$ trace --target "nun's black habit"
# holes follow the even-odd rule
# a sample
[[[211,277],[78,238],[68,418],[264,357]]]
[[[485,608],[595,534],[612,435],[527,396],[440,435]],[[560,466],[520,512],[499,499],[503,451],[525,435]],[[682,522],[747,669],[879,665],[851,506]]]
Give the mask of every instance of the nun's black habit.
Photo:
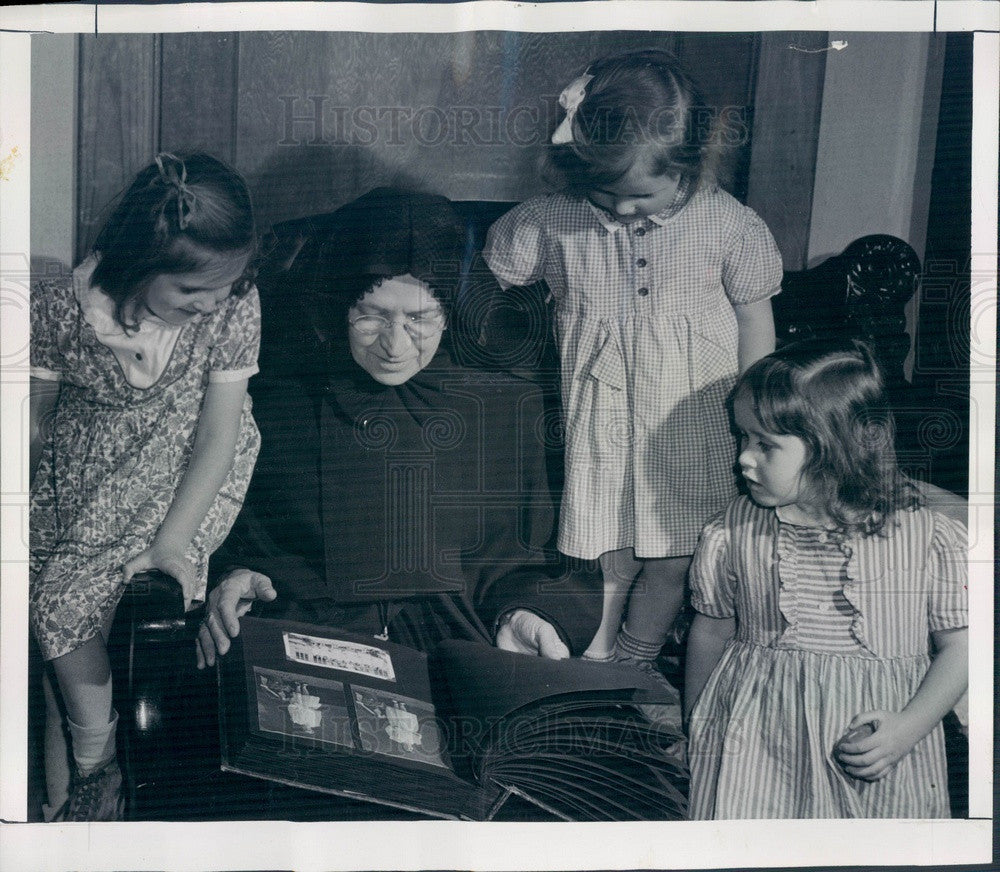
[[[254,415],[262,434],[262,448],[242,513],[214,564],[219,568],[242,566],[267,574],[279,594],[262,612],[376,634],[387,631],[393,640],[427,649],[446,636],[492,642],[496,618],[515,608],[530,608],[552,623],[576,655],[589,643],[599,621],[601,593],[597,575],[557,573],[551,548],[556,519],[545,466],[546,415],[538,382],[456,362],[456,343],[464,335],[454,318],[461,281],[463,236],[446,199],[379,188],[340,209],[296,257],[292,269],[270,287],[261,282],[266,314],[278,319],[264,333],[260,376],[253,380]],[[379,384],[350,358],[345,314],[375,277],[405,274],[424,280],[452,318],[439,349],[429,365],[398,387]]]

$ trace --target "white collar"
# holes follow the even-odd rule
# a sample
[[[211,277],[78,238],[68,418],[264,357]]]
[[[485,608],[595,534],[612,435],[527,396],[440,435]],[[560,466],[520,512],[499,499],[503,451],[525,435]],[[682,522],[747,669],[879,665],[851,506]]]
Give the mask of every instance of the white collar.
[[[670,222],[687,204],[692,199],[688,195],[690,184],[689,180],[685,178],[679,183],[673,200],[667,207],[653,215],[647,216],[646,220],[650,221],[659,226],[663,226]],[[615,219],[612,213],[598,206],[587,198],[586,202],[601,225],[610,233],[614,233],[623,228],[629,226]]]
[[[124,334],[128,336],[158,332],[170,332],[179,331],[183,325],[171,325],[152,315],[148,315],[139,321],[138,329],[126,332],[114,315],[115,301],[98,286],[91,283],[91,277],[97,264],[97,257],[90,254],[73,272],[73,288],[85,320],[92,326],[97,334],[107,336]]]

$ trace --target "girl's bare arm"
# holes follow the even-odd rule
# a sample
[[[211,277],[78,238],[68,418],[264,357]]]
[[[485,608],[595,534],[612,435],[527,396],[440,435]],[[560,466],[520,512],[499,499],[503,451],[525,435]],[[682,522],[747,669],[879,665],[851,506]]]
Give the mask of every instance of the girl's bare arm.
[[[696,612],[688,637],[686,653],[685,684],[683,706],[683,716],[686,724],[697,699],[719,661],[728,642],[735,635],[736,622],[735,618],[715,618]]]
[[[859,713],[848,726],[849,731],[865,723],[876,724],[875,732],[870,736],[840,745],[838,756],[847,773],[866,780],[877,780],[885,776],[897,762],[934,728],[955,705],[968,687],[968,636],[967,627],[933,632],[933,638],[937,651],[917,692],[901,712],[877,710]]]
[[[124,566],[126,578],[143,569],[157,568],[177,577],[185,588],[185,599],[189,599],[196,581],[193,570],[184,555],[220,489],[232,465],[247,387],[247,379],[232,382],[211,382],[208,386],[200,414],[192,453],[186,470],[163,522],[151,546]]]
[[[774,351],[776,341],[772,307],[770,299],[767,299],[744,305],[734,305],[738,331],[738,365],[741,373],[757,360]]]

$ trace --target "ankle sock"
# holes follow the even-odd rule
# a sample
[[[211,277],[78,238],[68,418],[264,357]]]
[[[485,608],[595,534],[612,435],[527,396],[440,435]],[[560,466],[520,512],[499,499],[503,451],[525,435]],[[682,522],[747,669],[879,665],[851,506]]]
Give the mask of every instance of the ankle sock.
[[[649,642],[634,636],[623,626],[620,630],[616,638],[613,655],[618,659],[646,660],[651,661],[655,660],[663,646],[664,641]]]
[[[82,727],[74,723],[67,717],[67,724],[72,740],[73,758],[81,775],[86,775],[96,771],[116,757],[116,730],[118,719],[117,712],[113,712],[113,717],[108,724],[97,727]]]

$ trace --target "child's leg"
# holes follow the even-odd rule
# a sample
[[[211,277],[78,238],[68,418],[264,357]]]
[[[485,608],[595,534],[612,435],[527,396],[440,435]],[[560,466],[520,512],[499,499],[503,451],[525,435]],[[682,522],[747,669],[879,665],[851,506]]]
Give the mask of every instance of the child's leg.
[[[67,726],[72,742],[72,753],[76,771],[65,815],[67,820],[122,820],[121,773],[116,760],[116,740],[117,714],[112,707],[112,684],[106,642],[113,614],[107,618],[100,635],[94,637],[75,650],[51,661],[65,708]]]
[[[47,805],[43,805],[43,818],[49,821],[62,807],[68,798],[71,780],[70,759],[70,742],[64,723],[64,718],[54,686],[55,678],[50,667],[47,663],[42,674],[43,692],[45,703],[44,750],[44,770],[46,787]]]
[[[110,667],[104,639],[96,635],[78,648],[52,661],[66,711],[68,725],[73,742],[73,756],[80,771],[85,774],[98,768],[114,757],[114,722],[112,706],[112,689]]]
[[[665,642],[683,603],[687,574],[691,561],[690,555],[681,557],[646,559],[642,561],[642,571],[631,590],[626,619],[616,642],[616,650],[635,659],[654,660]]]
[[[604,553],[599,559],[603,577],[603,602],[601,623],[592,641],[582,656],[592,659],[607,659],[611,654],[621,623],[626,601],[633,583],[642,568],[642,562],[636,559],[632,547]]]

